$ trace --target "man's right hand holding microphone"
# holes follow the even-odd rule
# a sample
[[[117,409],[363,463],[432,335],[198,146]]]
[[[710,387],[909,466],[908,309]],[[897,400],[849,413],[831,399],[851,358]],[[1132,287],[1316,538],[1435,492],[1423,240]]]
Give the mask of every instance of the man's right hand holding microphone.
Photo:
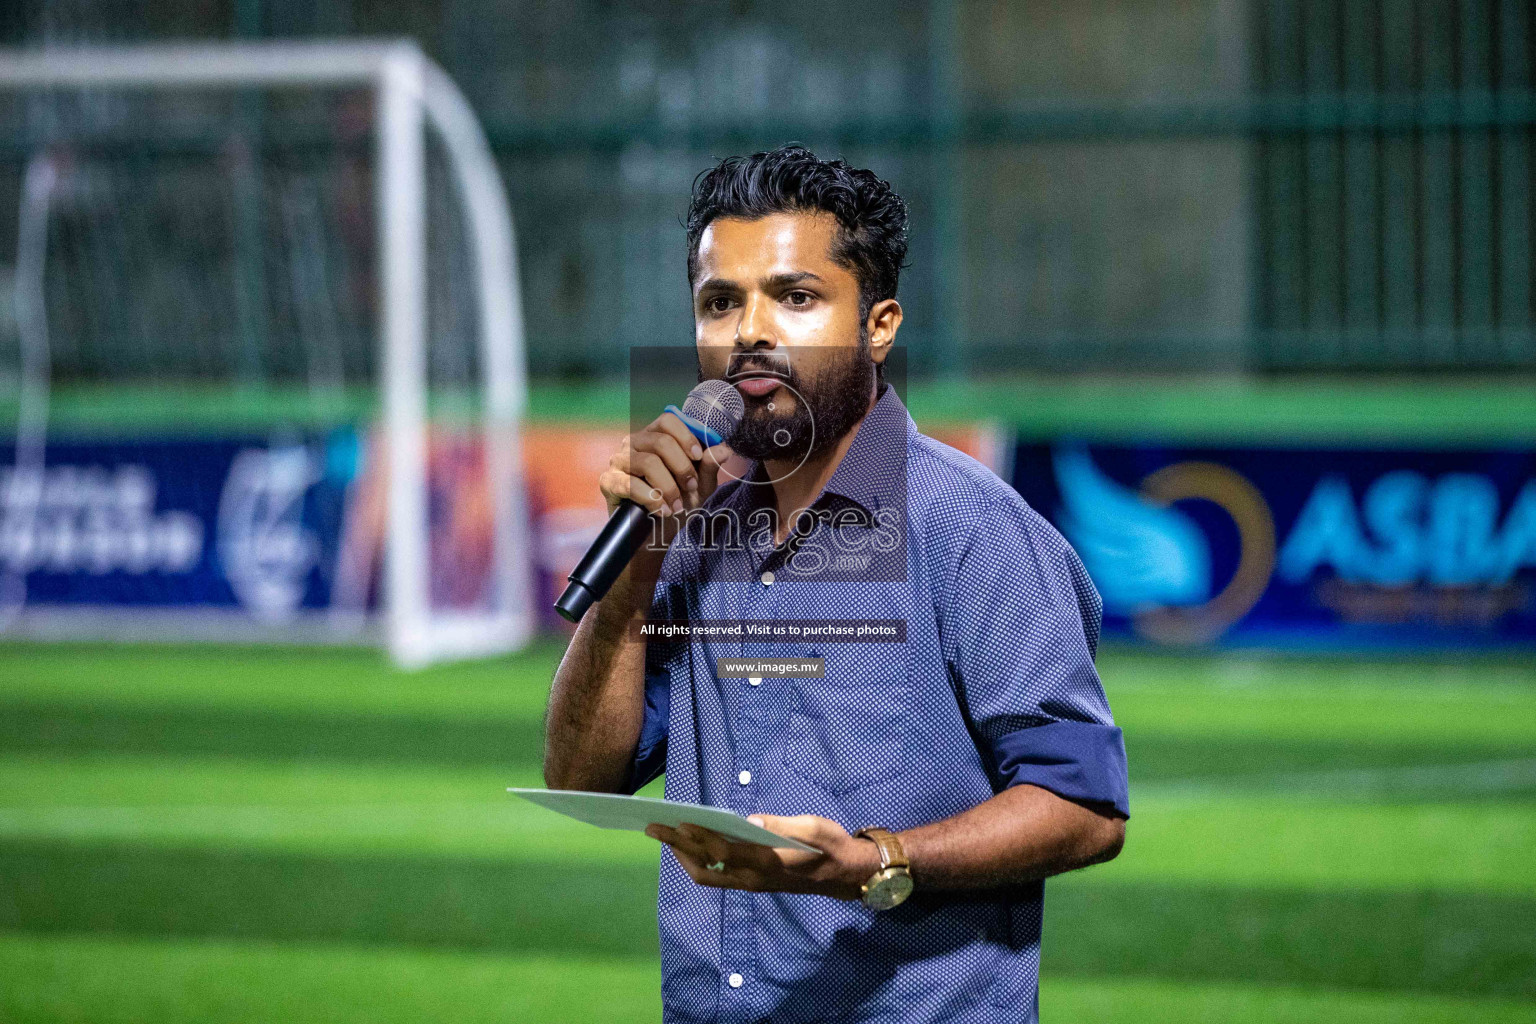
[[[556,608],[567,620],[578,623],[591,604],[602,599],[633,558],[632,585],[620,588],[628,594],[649,592],[634,585],[648,582],[653,588],[665,551],[675,537],[683,513],[701,507],[719,485],[722,462],[733,454],[724,440],[735,430],[743,414],[743,400],[735,388],[724,380],[706,380],[693,389],[681,409],[672,405],[643,429],[626,436],[598,481],[610,514],[609,521],[571,576]],[[660,524],[662,545],[647,545],[653,533],[653,518]]]

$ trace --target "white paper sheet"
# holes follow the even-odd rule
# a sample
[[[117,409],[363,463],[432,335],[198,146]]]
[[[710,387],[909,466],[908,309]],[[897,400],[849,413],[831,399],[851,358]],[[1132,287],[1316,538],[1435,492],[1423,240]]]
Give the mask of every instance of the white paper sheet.
[[[605,793],[524,788],[508,788],[508,792],[562,814],[600,827],[641,831],[651,824],[659,824],[674,828],[686,823],[710,829],[733,840],[778,848],[785,848],[816,852],[815,848],[759,827],[732,811],[708,806],[644,797]]]

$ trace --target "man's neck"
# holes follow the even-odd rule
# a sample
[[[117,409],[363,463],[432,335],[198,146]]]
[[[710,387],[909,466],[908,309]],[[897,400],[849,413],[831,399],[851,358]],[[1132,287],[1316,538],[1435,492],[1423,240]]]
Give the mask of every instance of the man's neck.
[[[878,382],[872,388],[864,414],[835,444],[823,452],[807,458],[803,464],[793,460],[763,460],[774,489],[777,518],[774,541],[776,545],[786,539],[795,514],[815,503],[851,445],[863,422],[876,403],[879,390]]]

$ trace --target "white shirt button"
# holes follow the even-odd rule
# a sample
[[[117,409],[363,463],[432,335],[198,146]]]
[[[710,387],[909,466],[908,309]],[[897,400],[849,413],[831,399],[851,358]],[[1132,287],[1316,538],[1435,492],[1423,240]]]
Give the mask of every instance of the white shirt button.
[[[742,975],[738,973],[731,973],[727,980],[730,987],[735,988],[739,988],[744,984],[744,979]]]
[[[760,578],[763,585],[768,586],[773,584],[775,579],[773,571],[765,571]]]
[[[763,678],[754,676],[747,679],[750,686],[759,686]]]
[[[738,780],[741,785],[746,785],[750,784],[752,777],[750,771],[742,770],[738,776]]]

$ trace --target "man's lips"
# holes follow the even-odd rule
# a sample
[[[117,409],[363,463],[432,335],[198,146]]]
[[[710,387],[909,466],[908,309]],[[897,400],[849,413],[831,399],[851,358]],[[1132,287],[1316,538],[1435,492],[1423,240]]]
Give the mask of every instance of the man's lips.
[[[780,386],[781,382],[779,378],[764,376],[758,376],[741,379],[735,382],[735,386],[744,394],[754,397],[762,397],[769,394]]]

